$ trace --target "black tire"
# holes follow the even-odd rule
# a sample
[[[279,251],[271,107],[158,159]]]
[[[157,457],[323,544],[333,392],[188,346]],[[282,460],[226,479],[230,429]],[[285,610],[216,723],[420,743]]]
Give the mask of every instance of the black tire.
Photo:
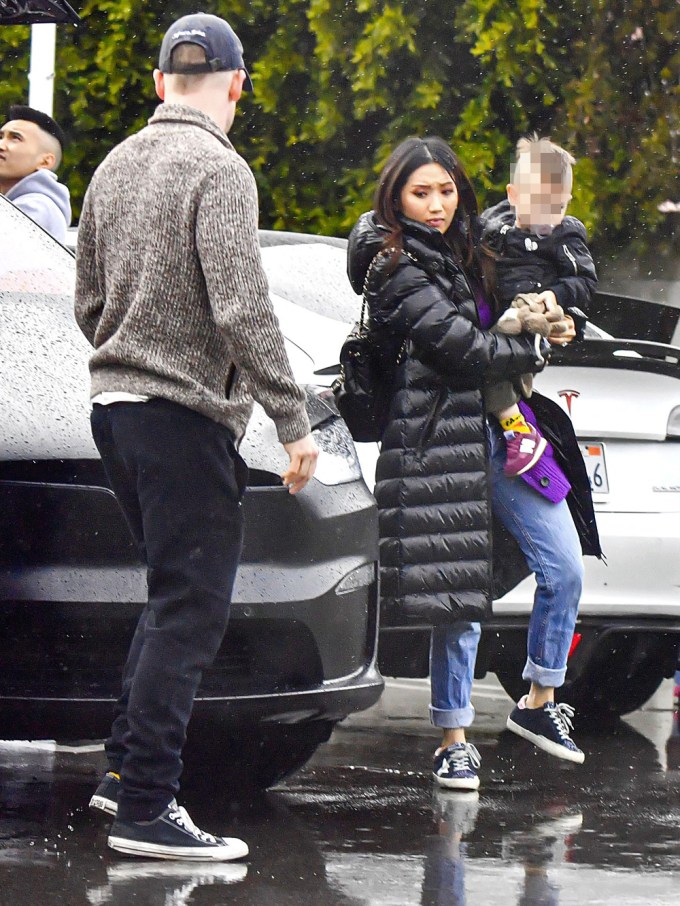
[[[563,686],[556,690],[556,700],[566,702],[574,707],[580,720],[598,721],[617,718],[636,710],[647,702],[658,688],[664,677],[655,673],[635,678],[621,686],[604,701],[598,701],[594,696],[601,681],[593,678],[587,672],[575,681],[571,681],[568,674]],[[519,665],[519,673],[506,674],[503,670],[496,674],[503,688],[514,701],[518,701],[528,690],[528,684],[520,678],[523,664]]]
[[[334,726],[334,722],[318,721],[307,724],[271,726],[257,733],[257,752],[255,760],[255,776],[257,785],[262,789],[272,786],[294,773],[306,764],[321,744],[329,739]]]
[[[245,797],[267,789],[301,768],[312,756],[320,744],[328,740],[336,722],[320,720],[296,725],[225,725],[204,721],[191,725],[183,756],[185,767],[182,777],[182,786],[189,784],[192,788],[206,780],[212,784],[218,776],[223,788]]]
[[[666,676],[672,675],[672,667],[677,649],[677,637],[661,633],[617,634],[607,636],[598,642],[597,636],[584,637],[582,652],[578,649],[569,664],[564,685],[556,690],[556,700],[567,702],[576,709],[578,719],[597,721],[617,718],[638,709],[648,701]],[[526,659],[526,650],[515,644],[504,648],[502,661],[494,668],[500,683],[511,698],[516,701],[528,691],[528,683],[520,678]]]

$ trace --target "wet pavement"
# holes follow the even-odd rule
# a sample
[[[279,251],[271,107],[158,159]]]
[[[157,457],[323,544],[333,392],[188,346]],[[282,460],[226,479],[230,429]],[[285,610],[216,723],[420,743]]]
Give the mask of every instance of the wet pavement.
[[[121,859],[106,850],[107,822],[89,813],[86,804],[104,763],[101,751],[73,750],[48,744],[0,744],[0,906],[104,905],[183,906],[189,904],[368,906],[452,906],[498,904],[533,906],[604,904],[676,906],[680,901],[680,738],[667,683],[647,707],[609,728],[578,728],[575,737],[588,756],[584,767],[558,762],[502,729],[511,703],[491,678],[476,686],[474,698],[478,715],[472,739],[483,758],[479,796],[433,790],[428,766],[438,737],[426,718],[427,690],[423,681],[393,681],[375,708],[344,723],[304,770],[256,802],[234,803],[215,776],[195,778],[182,797],[194,819],[208,830],[244,836],[252,849],[248,862],[209,866]]]

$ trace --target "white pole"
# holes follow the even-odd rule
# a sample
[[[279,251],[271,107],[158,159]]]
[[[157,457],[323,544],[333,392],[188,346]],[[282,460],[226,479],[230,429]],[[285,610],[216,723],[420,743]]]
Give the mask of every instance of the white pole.
[[[29,74],[29,106],[39,110],[51,116],[53,112],[54,78],[55,72],[56,24],[51,23],[31,25],[30,69]]]

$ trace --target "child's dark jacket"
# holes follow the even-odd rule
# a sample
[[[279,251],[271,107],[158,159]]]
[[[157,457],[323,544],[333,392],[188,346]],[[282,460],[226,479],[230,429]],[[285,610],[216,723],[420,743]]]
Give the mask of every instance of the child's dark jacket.
[[[508,201],[504,201],[484,211],[481,216],[482,242],[496,254],[497,285],[498,297],[506,307],[518,293],[553,291],[560,306],[573,317],[580,334],[585,322],[585,316],[597,284],[597,276],[593,260],[587,245],[587,235],[584,225],[576,218],[568,216],[545,238],[515,226],[515,211]]]

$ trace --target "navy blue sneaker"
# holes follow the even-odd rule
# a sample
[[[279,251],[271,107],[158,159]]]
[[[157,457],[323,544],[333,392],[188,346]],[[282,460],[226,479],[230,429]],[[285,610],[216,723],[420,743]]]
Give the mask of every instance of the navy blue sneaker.
[[[193,822],[185,809],[173,800],[158,818],[150,821],[121,821],[117,819],[112,826],[108,840],[109,847],[121,853],[148,858],[175,859],[190,861],[229,861],[246,857],[249,851],[247,844],[238,838],[216,837],[199,829]]]
[[[584,763],[585,755],[575,744],[570,737],[570,730],[573,726],[571,720],[575,711],[569,704],[548,702],[541,708],[526,708],[527,696],[523,696],[507,719],[506,725],[509,730],[533,743],[537,747],[558,758],[580,764]]]
[[[481,758],[478,751],[474,745],[467,743],[457,743],[447,747],[437,750],[434,757],[433,774],[435,780],[440,786],[448,789],[465,790],[477,790],[480,782],[476,770],[481,766]]]
[[[120,775],[111,771],[106,773],[90,800],[89,805],[90,809],[96,812],[116,816],[118,808],[117,800],[119,791],[121,786]]]

